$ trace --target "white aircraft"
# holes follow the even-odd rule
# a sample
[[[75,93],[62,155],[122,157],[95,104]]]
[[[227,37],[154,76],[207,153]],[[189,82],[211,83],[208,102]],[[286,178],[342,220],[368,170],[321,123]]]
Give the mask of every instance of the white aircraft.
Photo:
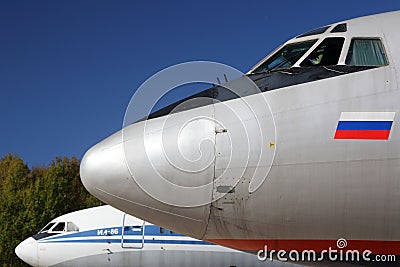
[[[48,224],[38,233],[20,243],[15,250],[17,256],[25,262],[33,266],[133,266],[141,267],[172,266],[176,267],[183,266],[237,267],[244,266],[295,266],[291,264],[284,264],[277,262],[260,262],[255,255],[249,254],[188,237],[182,235],[146,222],[128,215],[110,206],[101,206],[93,208],[81,210],[57,217]]]
[[[242,77],[196,94],[150,114],[144,119],[131,124],[91,148],[82,159],[81,170],[82,181],[89,192],[105,202],[139,218],[193,237],[240,250],[257,253],[267,245],[269,249],[291,252],[312,250],[329,262],[324,251],[331,249],[371,254],[362,262],[367,265],[380,261],[400,262],[400,57],[400,10],[334,23],[300,35],[284,43]],[[361,264],[359,259],[337,260],[335,264]],[[310,257],[309,265],[318,259]],[[204,101],[191,101],[200,98]]]

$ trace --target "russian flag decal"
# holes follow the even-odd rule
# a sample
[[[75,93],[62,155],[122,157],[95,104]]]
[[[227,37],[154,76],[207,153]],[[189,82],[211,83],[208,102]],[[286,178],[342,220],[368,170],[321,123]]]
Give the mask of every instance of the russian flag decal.
[[[338,123],[334,139],[342,139],[375,140],[388,140],[394,119],[395,115],[395,112],[342,112]]]

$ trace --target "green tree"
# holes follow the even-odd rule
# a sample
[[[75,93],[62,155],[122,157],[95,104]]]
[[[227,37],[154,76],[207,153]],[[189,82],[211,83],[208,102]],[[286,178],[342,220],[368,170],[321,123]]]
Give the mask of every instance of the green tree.
[[[23,161],[22,159],[14,155],[9,154],[2,158],[0,165],[1,171],[0,170],[2,182],[0,200],[1,205],[0,208],[0,254],[3,259],[3,262],[8,263],[11,265],[16,265],[16,259],[12,254],[19,241],[24,239],[24,224],[27,220],[26,216],[26,212],[23,208],[24,200],[26,193],[25,189],[29,182],[30,171],[27,165]]]
[[[66,213],[85,208],[101,205],[101,202],[87,192],[81,182],[79,174],[79,161],[75,157],[69,158],[57,158],[46,167],[34,167],[31,171],[22,159],[15,155],[9,154],[0,159],[0,262],[0,266],[27,266],[14,255],[14,250],[17,244],[26,238],[37,232],[52,219]]]

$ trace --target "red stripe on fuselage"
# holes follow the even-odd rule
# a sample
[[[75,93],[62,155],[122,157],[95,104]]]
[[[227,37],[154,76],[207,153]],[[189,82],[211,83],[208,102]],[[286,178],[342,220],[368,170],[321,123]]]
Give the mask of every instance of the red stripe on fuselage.
[[[340,250],[337,246],[337,240],[258,240],[236,239],[207,239],[206,241],[239,250],[246,251],[256,251],[263,250],[267,246],[269,251],[273,250],[277,251],[282,250],[288,251],[295,250],[299,252],[306,250],[313,250],[318,253],[331,248],[335,250]],[[343,248],[342,251],[353,250],[357,250],[361,253],[366,250],[370,250],[374,254],[387,254],[400,255],[400,241],[389,241],[367,240],[347,240],[347,247]]]
[[[373,140],[388,140],[390,134],[390,130],[337,130],[335,134],[334,140],[335,139],[354,139]]]

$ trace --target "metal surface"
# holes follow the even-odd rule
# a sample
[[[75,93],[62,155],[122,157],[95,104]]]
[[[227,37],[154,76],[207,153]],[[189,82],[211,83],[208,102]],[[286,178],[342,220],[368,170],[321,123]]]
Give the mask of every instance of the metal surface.
[[[338,64],[344,64],[352,37],[367,37],[382,38],[390,64],[382,67],[300,84],[217,103],[146,121],[153,130],[143,132],[143,121],[129,126],[124,130],[125,137],[121,139],[122,131],[98,144],[85,155],[81,167],[82,180],[87,189],[100,199],[129,213],[152,222],[197,238],[205,239],[241,250],[256,251],[268,243],[275,249],[313,249],[320,251],[344,236],[353,249],[370,249],[375,254],[400,254],[400,152],[400,130],[397,122],[400,105],[400,93],[398,84],[400,57],[400,37],[396,28],[400,21],[400,12],[393,12],[346,21],[348,31],[336,33],[324,32],[314,47],[318,46],[324,38],[331,36],[341,36],[346,39]],[[150,158],[156,158],[156,169],[147,162],[149,156],[143,148],[127,153],[133,157],[124,159],[123,142],[146,142],[163,130],[168,134],[168,128],[163,128],[163,120],[173,121],[172,127],[180,128],[187,121],[205,114],[216,121],[201,128],[209,130],[207,138],[213,139],[211,134],[215,135],[215,160],[213,167],[190,175],[179,172],[167,162],[159,149],[161,138],[151,140]],[[389,140],[334,140],[335,132],[342,112],[396,112]],[[160,185],[158,175],[153,173],[154,169],[162,170],[164,175],[189,187],[212,182],[214,187],[208,191],[175,190]],[[192,157],[205,132],[193,130],[189,134],[193,139],[180,139],[175,136],[167,136],[163,144],[174,146],[179,141]],[[160,201],[140,189],[143,185],[171,202]],[[209,199],[210,204],[189,207],[192,200],[198,198]],[[288,40],[288,43],[315,38],[315,35]],[[297,66],[312,52],[312,48],[293,67]],[[224,187],[235,188],[222,194],[218,189]],[[210,149],[206,161],[214,156]],[[188,205],[173,205],[174,200]],[[126,166],[135,166],[130,174]]]

